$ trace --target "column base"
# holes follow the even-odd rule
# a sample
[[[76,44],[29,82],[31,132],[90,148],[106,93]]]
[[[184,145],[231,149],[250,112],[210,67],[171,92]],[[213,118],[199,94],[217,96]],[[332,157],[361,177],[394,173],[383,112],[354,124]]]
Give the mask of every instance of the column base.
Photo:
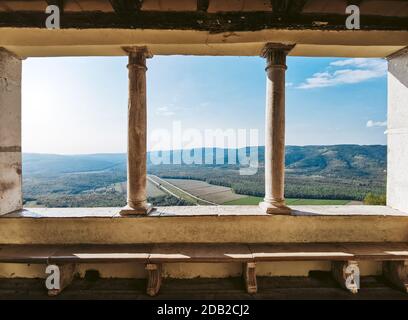
[[[268,214],[281,215],[290,215],[292,210],[290,208],[283,204],[275,204],[268,202],[262,201],[264,202],[259,203],[259,207],[266,213]]]
[[[128,215],[144,215],[149,213],[153,208],[153,206],[149,203],[147,203],[143,205],[138,207],[132,207],[128,205],[121,209],[120,214],[121,215],[123,216]]]

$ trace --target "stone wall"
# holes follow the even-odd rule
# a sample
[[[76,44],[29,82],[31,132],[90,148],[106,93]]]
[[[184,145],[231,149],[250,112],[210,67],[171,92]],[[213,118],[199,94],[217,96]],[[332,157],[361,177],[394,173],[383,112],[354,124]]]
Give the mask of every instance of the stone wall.
[[[21,175],[22,171],[21,146],[21,80],[22,64],[20,59],[12,54],[3,49],[0,49],[0,215],[8,213],[22,208],[22,182]]]

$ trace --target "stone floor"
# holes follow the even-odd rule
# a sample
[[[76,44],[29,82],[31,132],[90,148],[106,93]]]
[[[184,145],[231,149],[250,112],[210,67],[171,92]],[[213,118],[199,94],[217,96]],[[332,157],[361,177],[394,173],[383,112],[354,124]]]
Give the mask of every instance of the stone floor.
[[[362,288],[358,294],[354,295],[337,287],[335,283],[327,272],[314,272],[308,277],[258,277],[259,293],[252,296],[244,292],[241,278],[219,279],[191,279],[187,280],[175,279],[166,279],[163,283],[159,296],[152,298],[145,295],[145,280],[119,279],[78,279],[57,298],[47,298],[43,280],[37,279],[0,279],[0,299],[201,299],[232,299],[236,300],[245,299],[355,299],[379,299],[408,300],[408,294],[390,288],[381,277],[362,277],[361,282]]]

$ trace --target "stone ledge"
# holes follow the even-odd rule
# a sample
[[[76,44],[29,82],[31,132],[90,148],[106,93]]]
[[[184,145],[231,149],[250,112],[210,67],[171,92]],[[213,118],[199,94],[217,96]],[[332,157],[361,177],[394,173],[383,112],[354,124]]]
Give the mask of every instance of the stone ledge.
[[[355,206],[306,206],[292,207],[297,210],[290,216],[281,216],[267,215],[259,211],[258,206],[218,206],[206,207],[174,207],[160,208],[147,216],[127,217],[119,217],[120,208],[36,209],[10,214],[0,218],[0,244],[105,244],[156,243],[172,242],[177,243],[217,243],[310,242],[408,242],[408,216],[402,212],[385,207]],[[74,216],[68,214],[76,212]]]
[[[209,216],[213,217],[222,216],[257,216],[272,217],[273,215],[266,214],[257,206],[175,206],[171,207],[158,207],[153,209],[148,215],[126,216],[120,216],[121,208],[108,207],[104,208],[28,208],[2,216],[0,219],[13,218],[112,218],[130,219],[139,218],[176,217],[196,217]],[[325,206],[310,205],[306,206],[291,206],[293,211],[290,216],[294,217],[301,216],[389,216],[408,217],[408,213],[403,212],[386,206],[369,206],[357,205]]]

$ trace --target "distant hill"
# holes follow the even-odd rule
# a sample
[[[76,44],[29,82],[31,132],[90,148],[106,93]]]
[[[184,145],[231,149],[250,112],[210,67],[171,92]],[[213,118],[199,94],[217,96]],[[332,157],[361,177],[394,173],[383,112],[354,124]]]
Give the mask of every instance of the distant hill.
[[[78,155],[67,155],[45,154],[23,153],[23,174],[30,175],[43,175],[52,176],[60,174],[69,173],[107,170],[117,168],[125,170],[126,166],[126,154],[100,154]]]
[[[307,174],[332,175],[344,177],[355,176],[367,176],[379,174],[383,174],[386,169],[387,153],[387,147],[383,145],[335,145],[331,146],[289,146],[286,150],[286,167],[290,173]]]
[[[334,145],[330,146],[286,146],[286,168],[288,173],[304,175],[314,175],[348,177],[353,176],[361,177],[382,174],[386,168],[387,147],[383,145]],[[106,154],[72,155],[37,154],[23,154],[23,174],[28,175],[41,175],[50,176],[68,173],[107,171],[121,171],[126,169],[126,154]],[[166,151],[155,155],[172,161],[176,159],[183,159],[182,152],[201,152],[204,163],[206,155],[213,153],[213,163],[228,163],[228,154],[232,150],[203,148],[185,151]],[[264,159],[264,146],[257,148],[260,167],[263,167]],[[150,161],[150,154],[148,154],[148,165],[150,169],[156,166]],[[246,148],[245,152],[254,151],[256,147]]]

